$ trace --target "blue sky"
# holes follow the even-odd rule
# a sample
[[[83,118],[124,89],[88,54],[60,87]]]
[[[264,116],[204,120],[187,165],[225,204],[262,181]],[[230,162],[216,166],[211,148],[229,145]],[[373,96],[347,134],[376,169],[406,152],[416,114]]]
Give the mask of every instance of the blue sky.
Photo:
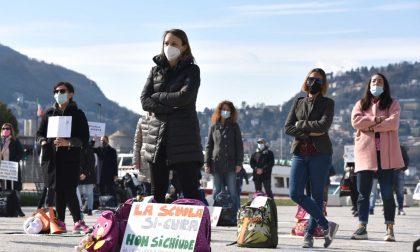
[[[361,66],[380,66],[403,61],[420,61],[420,1],[364,1],[360,0],[342,1],[226,1],[219,0],[207,1],[105,1],[50,1],[3,1],[0,10],[0,43],[10,47],[28,56],[66,67],[82,73],[97,83],[108,98],[138,113],[142,113],[139,96],[153,62],[152,57],[160,52],[162,32],[173,27],[185,30],[189,37],[193,53],[201,70],[201,83],[197,103],[198,110],[215,106],[220,100],[229,99],[239,106],[243,100],[252,105],[258,103],[273,105],[281,104],[297,93],[306,74],[312,67],[322,67],[328,72],[338,72]]]

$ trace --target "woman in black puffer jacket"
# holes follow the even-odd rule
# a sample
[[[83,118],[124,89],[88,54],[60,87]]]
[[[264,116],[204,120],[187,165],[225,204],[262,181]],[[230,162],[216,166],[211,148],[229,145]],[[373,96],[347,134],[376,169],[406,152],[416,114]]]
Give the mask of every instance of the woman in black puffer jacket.
[[[152,68],[141,95],[142,110],[149,112],[148,129],[145,139],[145,160],[150,163],[152,192],[158,202],[164,202],[169,183],[169,170],[175,170],[178,175],[181,188],[185,198],[200,199],[198,189],[199,183],[198,174],[203,162],[203,158],[198,121],[195,104],[200,83],[200,69],[194,62],[187,36],[183,30],[174,29],[164,32],[161,53],[153,58],[156,66]]]

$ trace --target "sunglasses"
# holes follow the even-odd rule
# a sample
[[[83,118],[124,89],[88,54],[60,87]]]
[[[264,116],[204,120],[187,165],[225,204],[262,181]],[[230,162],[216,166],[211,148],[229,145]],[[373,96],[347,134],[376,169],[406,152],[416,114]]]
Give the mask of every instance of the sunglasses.
[[[60,93],[60,94],[64,94],[68,91],[65,89],[56,89],[56,91],[55,89],[53,93],[55,94]]]
[[[322,84],[322,80],[318,78],[313,77],[309,77],[307,80],[307,85],[311,85],[315,84],[315,83],[320,85]]]
[[[3,130],[11,130],[11,128],[5,128],[7,127],[3,128],[1,129]]]

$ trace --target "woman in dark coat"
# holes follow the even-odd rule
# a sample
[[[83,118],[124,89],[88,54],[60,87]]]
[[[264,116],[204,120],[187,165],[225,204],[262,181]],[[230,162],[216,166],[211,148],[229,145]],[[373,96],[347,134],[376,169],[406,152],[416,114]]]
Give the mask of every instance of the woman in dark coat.
[[[236,210],[239,208],[240,202],[240,198],[237,191],[236,180],[236,174],[241,171],[243,160],[243,145],[241,132],[237,120],[237,112],[232,102],[228,101],[223,101],[219,103],[214,112],[211,119],[212,124],[210,127],[208,134],[208,139],[205,151],[205,169],[207,173],[213,173],[214,185],[213,198],[227,186],[228,191],[234,202]]]
[[[80,168],[80,155],[82,146],[88,143],[89,137],[89,130],[87,120],[84,113],[77,106],[73,100],[74,92],[73,86],[67,82],[59,82],[54,86],[53,91],[56,102],[53,107],[48,110],[43,117],[39,128],[37,132],[37,142],[41,145],[42,151],[41,165],[47,170],[48,178],[48,188],[55,191],[57,218],[64,222],[65,220],[65,210],[67,205],[72,215],[75,225],[72,231],[75,233],[90,231],[81,218],[79,202],[77,198],[76,189],[79,182]],[[71,136],[68,138],[47,138],[47,132],[50,116],[69,116],[72,118],[71,123]],[[47,204],[49,207],[53,206],[53,199],[47,199]]]
[[[18,162],[22,159],[23,155],[23,149],[20,142],[16,137],[14,131],[13,125],[9,123],[4,123],[1,128],[0,151],[0,160]],[[20,204],[20,192],[22,189],[22,182],[20,164],[18,170],[18,181],[13,182],[13,189],[11,186],[11,182],[7,181],[6,189],[15,190],[17,198],[16,214],[21,217],[24,217],[25,215],[22,210]]]
[[[169,171],[173,169],[177,172],[181,188],[185,198],[200,199],[198,188],[198,171],[202,166],[203,158],[197,114],[195,105],[200,82],[200,68],[195,64],[187,36],[183,30],[173,29],[164,33],[161,53],[153,58],[156,65],[151,70],[141,95],[141,102],[143,110],[149,113],[148,130],[145,139],[145,159],[150,165],[152,192],[157,202],[164,203],[169,184]]]

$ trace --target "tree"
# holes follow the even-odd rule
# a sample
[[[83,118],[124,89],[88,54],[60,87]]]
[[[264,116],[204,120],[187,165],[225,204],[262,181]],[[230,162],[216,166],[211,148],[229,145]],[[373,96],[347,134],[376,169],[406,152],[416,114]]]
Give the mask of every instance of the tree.
[[[0,102],[0,126],[4,124],[5,123],[10,123],[13,125],[15,132],[15,134],[18,134],[18,125],[16,117],[14,116],[12,112],[4,103]]]

